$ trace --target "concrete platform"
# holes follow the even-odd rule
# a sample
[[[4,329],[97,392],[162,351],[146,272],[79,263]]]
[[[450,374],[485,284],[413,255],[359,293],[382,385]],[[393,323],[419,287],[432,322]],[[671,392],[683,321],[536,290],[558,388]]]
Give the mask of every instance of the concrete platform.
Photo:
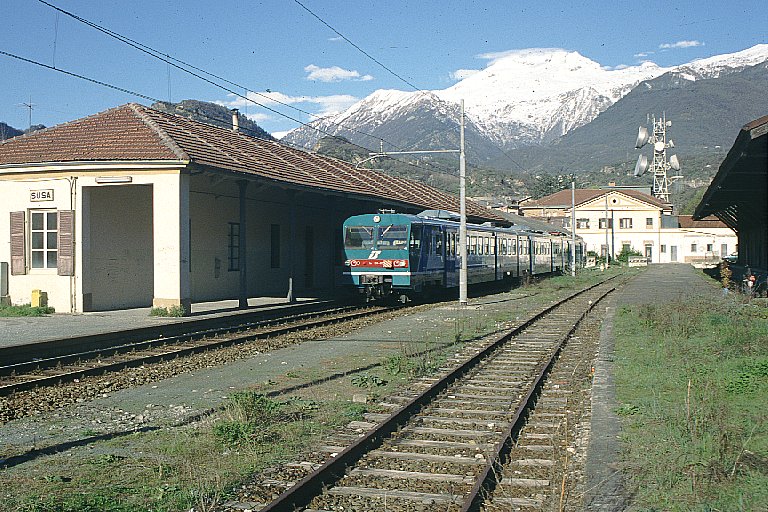
[[[260,297],[248,299],[249,309],[238,309],[238,300],[194,303],[191,308],[191,315],[187,317],[150,317],[150,308],[141,308],[71,314],[67,313],[58,313],[41,317],[0,317],[0,347],[19,345],[70,337],[98,334],[122,330],[181,322],[216,316],[231,315],[235,316],[249,311],[279,307],[286,307],[290,305],[287,299],[278,297]],[[326,300],[317,298],[298,298],[295,304],[304,304]]]

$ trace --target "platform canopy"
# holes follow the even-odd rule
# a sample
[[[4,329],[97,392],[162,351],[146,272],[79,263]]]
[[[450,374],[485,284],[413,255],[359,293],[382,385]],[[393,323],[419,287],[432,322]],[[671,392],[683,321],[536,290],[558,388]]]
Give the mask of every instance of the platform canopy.
[[[715,215],[736,232],[743,228],[743,223],[752,220],[765,222],[766,208],[768,197],[768,116],[764,116],[745,125],[741,130],[734,143],[694,213],[694,219],[698,220],[710,215]]]

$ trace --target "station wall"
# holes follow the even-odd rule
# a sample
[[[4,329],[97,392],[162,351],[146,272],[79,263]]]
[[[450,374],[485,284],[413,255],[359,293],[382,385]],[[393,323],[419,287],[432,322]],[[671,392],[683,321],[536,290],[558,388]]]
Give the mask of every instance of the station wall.
[[[0,197],[7,198],[0,206],[0,218],[6,219],[0,233],[0,262],[20,262],[22,271],[9,276],[10,301],[16,304],[30,303],[32,290],[41,289],[57,312],[78,312],[136,307],[188,305],[196,302],[238,298],[240,290],[239,233],[239,189],[237,176],[183,170],[183,166],[158,163],[156,168],[139,166],[86,169],[55,170],[43,172],[36,168],[0,177]],[[382,206],[375,201],[353,196],[334,196],[320,191],[255,179],[246,186],[247,295],[287,297],[290,287],[295,297],[322,296],[333,293],[340,267],[340,228],[347,215],[375,211]],[[15,213],[17,238],[25,244],[21,258],[11,253],[14,223],[7,220]],[[69,229],[69,261],[59,239],[64,229]],[[52,224],[39,229],[32,227],[32,218],[47,220],[49,213]],[[59,220],[72,219],[72,228],[61,227]]]

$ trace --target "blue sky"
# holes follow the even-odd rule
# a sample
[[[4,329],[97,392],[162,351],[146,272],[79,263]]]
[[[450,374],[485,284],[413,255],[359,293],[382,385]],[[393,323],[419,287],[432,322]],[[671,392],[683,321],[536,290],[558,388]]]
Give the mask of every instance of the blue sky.
[[[442,89],[454,84],[461,70],[482,69],[494,53],[527,48],[562,48],[578,52],[604,66],[634,65],[646,59],[666,67],[699,58],[738,51],[768,41],[768,4],[765,0],[641,1],[485,1],[323,0],[208,1],[196,0],[46,0],[60,8],[259,93],[253,98],[299,121],[310,121],[310,115],[269,101],[274,98],[314,115],[341,109],[379,89],[413,90],[409,85],[356,49],[305,9],[303,5],[382,64],[418,89]],[[226,92],[177,70],[35,0],[0,0],[0,50],[162,100],[196,99],[225,102],[237,101]],[[33,102],[32,122],[49,126],[89,115],[131,101],[148,104],[152,102],[0,55],[0,120],[21,129],[28,125],[28,110],[21,104]],[[252,104],[240,108],[270,132],[281,132],[297,127],[297,122]],[[244,95],[246,90],[229,86]]]

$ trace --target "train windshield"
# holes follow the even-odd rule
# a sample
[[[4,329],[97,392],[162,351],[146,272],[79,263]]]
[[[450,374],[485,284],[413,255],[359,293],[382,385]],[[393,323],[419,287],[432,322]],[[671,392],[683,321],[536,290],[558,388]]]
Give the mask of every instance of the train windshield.
[[[368,249],[373,248],[374,242],[374,228],[371,226],[347,226],[345,234],[344,245],[346,249]]]
[[[377,243],[378,249],[405,249],[408,242],[408,227],[405,225],[391,225],[387,226],[378,226]]]

